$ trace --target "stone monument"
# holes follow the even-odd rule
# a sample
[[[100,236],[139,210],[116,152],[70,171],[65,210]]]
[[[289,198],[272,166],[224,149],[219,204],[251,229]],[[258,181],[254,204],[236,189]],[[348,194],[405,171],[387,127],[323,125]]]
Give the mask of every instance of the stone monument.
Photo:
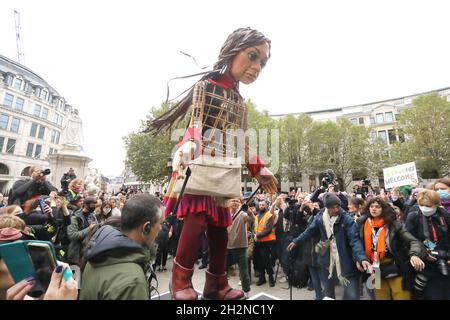
[[[57,154],[48,155],[49,164],[52,171],[51,182],[58,188],[60,188],[60,180],[63,174],[67,172],[69,168],[73,168],[77,177],[82,178],[86,177],[89,171],[88,164],[93,160],[84,154],[82,145],[83,141],[82,121],[78,114],[78,110],[74,108],[66,121],[62,133],[62,144],[63,148]]]

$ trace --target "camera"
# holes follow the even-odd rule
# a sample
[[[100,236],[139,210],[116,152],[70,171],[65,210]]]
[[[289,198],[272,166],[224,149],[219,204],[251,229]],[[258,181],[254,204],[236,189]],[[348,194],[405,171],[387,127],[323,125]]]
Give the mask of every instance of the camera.
[[[422,272],[418,272],[415,277],[414,280],[414,292],[417,297],[418,298],[422,298],[424,293],[425,288],[427,284],[428,280],[427,276],[423,273]]]
[[[287,199],[287,200],[289,207],[291,207],[295,205],[297,202],[298,204],[298,199],[295,198],[295,197],[291,197]]]
[[[449,268],[447,264],[447,260],[448,261],[450,257],[445,250],[439,250],[433,251],[435,250],[430,250],[429,253],[431,256],[437,259],[436,264],[437,264],[437,268],[440,273],[445,276],[449,276]]]
[[[50,175],[51,171],[48,167],[47,169],[46,169],[41,173],[45,176],[46,175]]]
[[[330,184],[337,184],[336,177],[335,173],[330,169],[329,169],[324,173],[324,177],[322,180],[322,186],[326,189],[328,188]]]

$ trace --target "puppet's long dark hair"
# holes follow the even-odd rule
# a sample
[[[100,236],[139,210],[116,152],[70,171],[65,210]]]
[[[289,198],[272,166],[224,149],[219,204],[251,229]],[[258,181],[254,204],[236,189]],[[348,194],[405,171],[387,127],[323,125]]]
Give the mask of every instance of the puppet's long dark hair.
[[[227,71],[227,69],[236,55],[243,50],[249,47],[266,43],[269,45],[269,57],[271,41],[258,31],[250,28],[239,28],[229,35],[221,49],[218,60],[214,65],[212,71],[205,72],[199,81],[205,80],[210,78],[214,79]],[[152,131],[157,133],[161,130],[168,129],[182,120],[185,116],[192,102],[193,86],[188,89],[188,94],[168,111],[162,115],[153,120],[148,122],[148,126],[146,131]]]

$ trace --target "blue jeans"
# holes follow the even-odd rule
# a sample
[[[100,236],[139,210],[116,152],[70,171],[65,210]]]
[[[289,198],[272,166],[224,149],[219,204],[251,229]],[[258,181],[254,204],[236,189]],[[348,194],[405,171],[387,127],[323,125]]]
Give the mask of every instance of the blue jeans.
[[[360,283],[359,279],[359,275],[355,276],[346,278],[350,282],[344,288],[344,295],[343,300],[360,300],[359,287]],[[336,271],[334,270],[332,279],[328,279],[329,274],[328,272],[328,268],[320,267],[322,273],[323,279],[326,279],[324,283],[324,295],[330,298],[335,299],[335,291]]]
[[[322,268],[319,266],[312,266],[308,265],[308,268],[310,275],[313,287],[315,291],[315,300],[321,300],[325,297],[324,296],[322,288],[322,282],[327,279],[321,279],[323,275],[323,274],[320,269]]]

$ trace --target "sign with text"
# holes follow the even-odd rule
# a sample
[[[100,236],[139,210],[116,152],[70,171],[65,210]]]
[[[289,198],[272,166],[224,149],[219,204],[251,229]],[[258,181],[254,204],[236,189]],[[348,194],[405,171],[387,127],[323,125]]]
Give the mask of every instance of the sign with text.
[[[384,177],[385,189],[389,189],[394,187],[398,187],[418,183],[418,179],[417,174],[415,162],[412,162],[400,165],[383,169]]]

